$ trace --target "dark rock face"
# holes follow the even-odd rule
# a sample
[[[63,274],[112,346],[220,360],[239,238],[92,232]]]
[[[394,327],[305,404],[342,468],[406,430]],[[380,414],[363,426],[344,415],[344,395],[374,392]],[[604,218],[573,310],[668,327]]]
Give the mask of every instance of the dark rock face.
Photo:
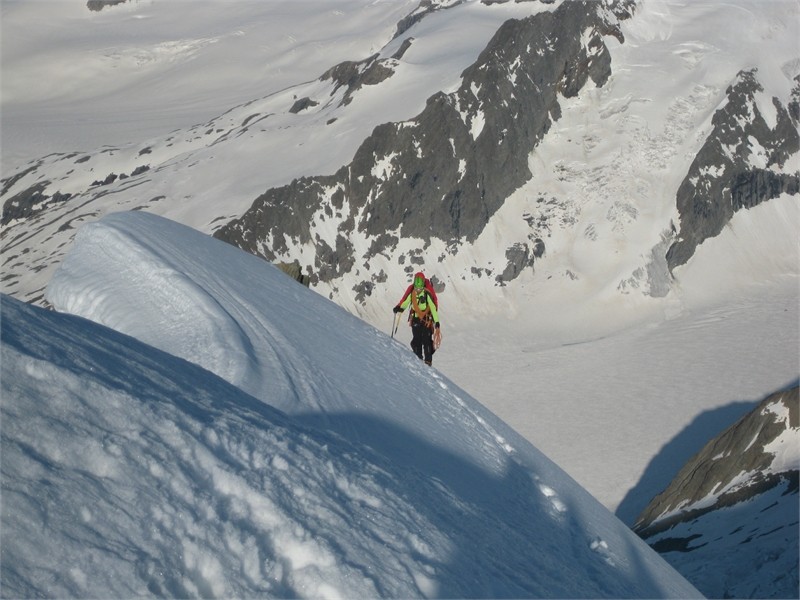
[[[677,206],[680,216],[680,228],[677,241],[667,251],[667,262],[670,270],[687,262],[699,244],[708,238],[718,235],[737,209],[749,208],[785,193],[796,194],[800,191],[800,173],[789,174],[774,172],[770,167],[783,167],[788,158],[800,152],[800,137],[798,133],[797,100],[800,95],[800,80],[793,90],[793,98],[787,109],[775,98],[773,104],[777,113],[777,125],[771,129],[760,112],[755,97],[763,89],[757,79],[756,70],[740,72],[738,79],[727,91],[728,101],[712,118],[713,129],[694,161],[677,194]],[[763,153],[759,160],[764,166],[754,166],[752,154],[758,151]]]
[[[731,185],[731,203],[734,211],[750,208],[766,200],[777,197],[784,193],[796,195],[800,192],[800,175],[791,175],[777,174],[772,171],[764,169],[755,169],[737,174]]]
[[[649,504],[637,519],[633,529],[644,539],[668,529],[678,523],[691,521],[708,512],[746,500],[776,486],[786,480],[790,480],[790,489],[797,493],[798,472],[771,472],[769,468],[775,457],[764,449],[789,428],[797,430],[800,425],[800,388],[795,388],[776,393],[763,400],[755,409],[709,443],[683,467],[670,485]],[[700,501],[717,493],[716,501],[711,505],[692,508]],[[752,474],[748,480],[737,485],[731,485],[744,473]],[[788,414],[788,421],[777,416],[782,413]],[[670,511],[674,514],[667,518],[659,518]],[[684,505],[688,509],[680,510]]]
[[[100,11],[104,8],[108,6],[112,6],[116,5],[121,4],[128,0],[87,0],[87,8],[91,11]]]
[[[506,252],[507,265],[503,273],[496,277],[496,281],[502,285],[505,282],[513,280],[526,268],[532,268],[536,258],[540,258],[543,254],[544,250],[544,242],[540,239],[534,239],[532,247],[525,243],[517,243],[507,249]]]
[[[352,95],[365,85],[376,85],[389,78],[394,72],[396,58],[386,59],[379,59],[377,54],[363,61],[348,61],[335,66],[324,73],[320,79],[324,81],[331,80],[335,85],[332,95],[341,87],[345,87],[345,93],[340,105],[348,105],[352,100]],[[408,46],[404,46],[398,54],[405,51]]]
[[[616,21],[629,15],[630,2],[618,3],[613,14],[594,1],[563,3],[558,9],[503,24],[473,65],[463,71],[461,88],[450,94],[438,93],[429,98],[423,112],[409,122],[380,124],[362,144],[350,163],[331,176],[303,178],[260,195],[246,213],[217,231],[214,236],[270,260],[289,253],[289,245],[313,243],[316,248],[316,265],[308,265],[320,280],[328,281],[350,271],[356,260],[347,244],[351,232],[358,231],[373,241],[369,256],[359,257],[366,260],[397,243],[387,232],[399,232],[400,238],[443,239],[454,254],[461,242],[473,242],[508,196],[531,177],[527,157],[560,115],[559,96],[573,97],[590,80],[601,87],[611,74],[610,55],[603,38],[611,34],[622,40]],[[389,75],[388,66],[371,58],[364,63],[344,63],[325,74],[351,91]],[[339,239],[335,249],[321,239],[312,239],[312,221],[330,219],[338,222]],[[521,266],[531,264],[537,252],[532,248],[510,250],[509,266],[500,278],[509,280]]]
[[[289,110],[290,113],[295,114],[307,109],[318,105],[318,103],[314,101],[307,97],[297,100]]]
[[[800,503],[798,499],[798,451],[800,447],[800,388],[796,387],[770,395],[752,411],[710,442],[686,464],[673,481],[640,515],[634,529],[643,539],[701,592],[708,598],[791,598],[797,596],[799,576],[798,565]]]
[[[7,225],[12,221],[29,219],[44,211],[54,204],[68,201],[72,196],[67,193],[55,192],[49,196],[45,192],[51,181],[43,181],[11,197],[4,203],[0,220],[0,224]]]
[[[12,221],[18,219],[26,219],[41,211],[45,208],[48,197],[43,194],[50,182],[46,181],[31,187],[15,195],[7,200],[3,206],[1,224],[6,225]]]

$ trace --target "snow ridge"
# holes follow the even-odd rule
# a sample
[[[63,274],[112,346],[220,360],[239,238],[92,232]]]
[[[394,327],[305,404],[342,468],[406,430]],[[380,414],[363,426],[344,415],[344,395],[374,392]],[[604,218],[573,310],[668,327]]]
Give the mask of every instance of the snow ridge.
[[[235,595],[361,596],[688,597],[697,593],[626,527],[549,460],[483,406],[396,343],[261,260],[189,228],[146,212],[116,213],[83,230],[47,293],[58,309],[68,305],[88,316],[130,323],[136,320],[122,297],[142,306],[148,320],[158,308],[164,317],[138,323],[138,333],[151,346],[87,321],[3,299],[3,531],[16,545],[4,545],[3,582],[20,595]],[[152,347],[167,346],[202,324],[181,319],[167,332],[161,325],[174,305],[159,303],[164,293],[181,295],[183,306],[199,320],[215,320],[219,312],[206,310],[211,297],[240,327],[217,327],[218,340],[204,349],[211,355],[228,339],[246,331],[263,372],[258,399],[196,365]],[[38,510],[48,514],[47,527],[30,527]],[[147,277],[166,269],[179,277]],[[86,456],[76,450],[91,439]],[[92,254],[106,256],[94,262],[83,260]],[[114,307],[129,319],[114,319]],[[117,252],[102,253],[117,241]],[[88,544],[91,553],[74,551]]]

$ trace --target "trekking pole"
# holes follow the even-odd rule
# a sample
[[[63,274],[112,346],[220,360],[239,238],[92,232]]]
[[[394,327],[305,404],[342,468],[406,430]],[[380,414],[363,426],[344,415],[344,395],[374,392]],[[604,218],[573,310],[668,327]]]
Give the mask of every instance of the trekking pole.
[[[397,313],[394,315],[391,334],[391,338],[393,338],[399,326],[400,314],[401,313]]]

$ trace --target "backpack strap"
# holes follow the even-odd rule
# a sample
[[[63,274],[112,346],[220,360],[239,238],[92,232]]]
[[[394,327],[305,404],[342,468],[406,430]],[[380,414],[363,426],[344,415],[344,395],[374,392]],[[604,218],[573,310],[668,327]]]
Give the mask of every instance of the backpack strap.
[[[426,303],[426,307],[424,310],[420,308],[419,303],[418,294],[414,291],[412,291],[411,303],[414,313],[418,320],[432,327],[431,318],[431,313],[429,305],[431,301],[430,295],[427,290],[423,293],[427,296]]]

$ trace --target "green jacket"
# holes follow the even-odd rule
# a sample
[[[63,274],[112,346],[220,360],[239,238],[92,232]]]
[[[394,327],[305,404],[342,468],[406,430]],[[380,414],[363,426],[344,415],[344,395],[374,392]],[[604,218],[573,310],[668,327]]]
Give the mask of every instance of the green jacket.
[[[411,306],[412,302],[412,295],[416,294],[418,299],[418,306],[421,311],[429,310],[434,323],[438,325],[439,321],[438,312],[435,304],[432,300],[427,290],[423,289],[420,293],[414,290],[408,296],[400,305],[400,308],[404,310]]]

